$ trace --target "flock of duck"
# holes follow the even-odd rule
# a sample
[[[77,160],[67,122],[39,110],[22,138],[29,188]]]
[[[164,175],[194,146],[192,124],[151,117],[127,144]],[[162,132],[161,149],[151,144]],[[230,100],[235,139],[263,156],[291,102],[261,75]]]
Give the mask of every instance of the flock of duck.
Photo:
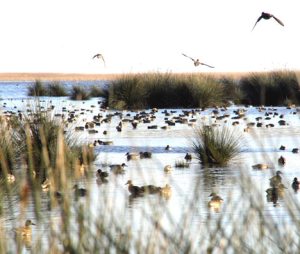
[[[235,128],[240,126],[246,135],[254,129],[259,128],[269,129],[275,127],[288,126],[289,122],[283,113],[279,114],[276,108],[272,108],[260,107],[256,108],[259,115],[253,121],[249,121],[247,113],[248,109],[247,107],[233,109],[229,114],[229,108],[216,108],[204,110],[199,109],[181,110],[165,110],[159,111],[155,109],[136,112],[116,112],[110,111],[98,103],[100,112],[95,114],[94,113],[95,104],[88,109],[71,108],[63,107],[61,114],[53,111],[55,107],[51,106],[46,110],[52,110],[55,116],[62,119],[67,130],[83,133],[88,137],[89,146],[100,148],[104,146],[113,146],[113,140],[107,140],[107,136],[113,136],[112,132],[118,133],[123,132],[129,129],[134,131],[146,127],[147,130],[152,131],[168,130],[183,125],[191,127],[197,124],[202,123],[208,124],[214,128],[223,124],[228,124]],[[166,198],[170,198],[172,194],[172,188],[168,182],[160,186],[150,185],[135,186],[132,181],[127,179],[127,189],[131,197],[142,197],[149,194],[156,194]],[[282,182],[281,171],[277,171],[275,176],[270,179],[270,187],[266,191],[268,201],[277,204],[277,200],[282,196],[286,188]],[[96,172],[97,183],[108,183],[110,173],[117,174],[125,174],[128,165],[124,162],[119,164],[111,164],[107,166],[111,173],[99,168]],[[136,152],[128,151],[124,154],[126,161],[145,159],[152,159],[155,153],[148,151],[140,151]],[[208,201],[208,207],[218,212],[224,200],[216,192],[212,192]],[[87,190],[75,184],[73,188],[75,196],[80,197],[86,196]],[[20,232],[24,235],[30,234],[31,230],[30,226],[34,224],[28,219]],[[270,168],[269,164],[261,163],[252,166],[253,168],[261,170]],[[295,176],[291,187],[296,191],[299,189],[300,183]],[[51,184],[47,178],[41,185],[42,189],[48,191]],[[158,113],[163,116],[164,124],[160,125],[155,123]],[[181,158],[187,162],[191,162],[192,158],[192,154],[188,152]],[[297,113],[294,106],[287,107],[287,114],[296,115]],[[173,165],[165,165],[162,170],[166,173],[170,173],[173,169]],[[282,166],[286,165],[286,160],[282,155],[278,159],[278,164]],[[7,177],[7,182],[14,182],[16,177],[10,173]],[[172,151],[172,145],[168,144],[162,148],[165,152]],[[61,200],[62,194],[57,191],[54,196]],[[298,148],[293,148],[292,153],[298,153]],[[283,144],[278,150],[287,150]],[[8,116],[11,112],[2,112]],[[107,127],[115,124],[114,128]]]

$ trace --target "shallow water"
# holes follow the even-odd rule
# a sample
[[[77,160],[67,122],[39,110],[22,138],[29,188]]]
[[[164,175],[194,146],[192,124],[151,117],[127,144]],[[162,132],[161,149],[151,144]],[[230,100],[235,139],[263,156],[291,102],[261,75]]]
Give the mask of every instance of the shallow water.
[[[159,128],[165,125],[163,110],[159,110],[154,121],[149,124],[139,124],[135,131],[130,123],[124,124],[122,132],[117,132],[116,127],[120,121],[120,117],[116,115],[109,124],[104,123],[94,128],[99,133],[75,132],[83,143],[92,143],[96,140],[113,141],[113,145],[99,145],[94,148],[97,155],[94,171],[98,168],[109,171],[108,164],[119,164],[125,162],[128,166],[124,175],[118,176],[110,174],[108,183],[99,185],[94,177],[89,181],[82,179],[80,185],[89,187],[93,213],[97,214],[100,204],[105,203],[117,217],[122,216],[127,225],[137,234],[141,230],[151,226],[152,222],[145,218],[145,213],[149,214],[155,205],[157,209],[162,209],[160,221],[167,231],[182,227],[183,220],[189,225],[191,232],[196,232],[199,225],[204,224],[210,215],[216,218],[222,214],[230,213],[227,218],[233,217],[234,210],[226,209],[226,202],[238,203],[244,194],[240,187],[242,175],[248,177],[254,190],[253,195],[258,193],[263,203],[263,213],[276,221],[281,225],[289,224],[291,220],[285,208],[285,203],[280,198],[276,206],[271,202],[267,202],[265,191],[269,186],[269,179],[279,168],[283,173],[283,181],[287,188],[286,193],[292,200],[299,201],[299,194],[292,191],[291,184],[294,177],[299,176],[299,155],[291,152],[292,148],[300,147],[299,139],[300,127],[299,114],[296,109],[287,109],[283,107],[268,108],[260,112],[256,107],[249,107],[246,114],[247,120],[239,120],[239,125],[233,127],[231,117],[218,121],[219,125],[226,125],[234,129],[236,133],[242,136],[242,151],[240,156],[225,168],[202,168],[194,156],[189,168],[175,168],[175,162],[183,159],[187,152],[192,152],[192,141],[194,137],[194,128],[185,124],[177,124],[166,130]],[[99,111],[98,101],[102,99],[96,98],[86,101],[70,101],[67,97],[59,98],[52,98],[43,97],[40,102],[46,108],[50,105],[55,105],[54,113],[62,113],[62,107],[70,108],[78,113],[83,112],[75,126],[84,126],[84,120],[92,121],[92,116],[100,113],[104,116],[115,111]],[[5,112],[15,112],[26,110],[28,104],[32,106],[32,101],[26,94],[30,82],[0,83],[0,111]],[[150,195],[145,197],[131,198],[125,184],[130,178],[135,185],[152,184],[162,186],[168,183],[172,186],[173,193],[170,199],[165,200],[156,195]],[[208,197],[212,191],[219,193],[225,201],[219,212],[210,211],[207,207]],[[187,120],[196,119],[196,125],[213,123],[217,121],[212,116],[212,108],[196,113],[193,117],[189,116]],[[2,219],[4,226],[8,228],[12,225],[11,221],[18,219],[19,207],[15,197],[13,213],[8,212]],[[139,152],[148,151],[153,153],[152,159],[143,159],[135,161],[127,161],[125,154],[129,152]],[[284,115],[283,119],[287,121],[288,126],[278,126],[279,116],[271,116],[270,120],[264,120],[265,112],[277,112]],[[244,132],[247,122],[255,122],[258,116],[263,116],[263,128],[253,127],[248,132]],[[33,230],[34,236],[42,235],[43,232],[49,230],[47,222]],[[253,170],[252,165],[258,163],[268,163],[272,168],[264,170]],[[35,218],[33,204],[26,209],[27,218]],[[220,111],[220,115],[227,113],[233,116],[233,111],[240,107],[233,105],[225,111]],[[277,160],[282,154],[287,162],[284,168],[278,165]],[[50,216],[55,219],[55,211],[49,213],[46,204],[44,208],[45,217]],[[169,164],[173,167],[173,171],[167,174],[163,171],[164,166]],[[123,118],[132,118],[137,112],[123,112]],[[154,130],[148,129],[148,125],[157,125],[158,129]],[[266,129],[265,124],[273,123],[275,127]],[[181,114],[183,110],[177,109],[173,116]],[[278,150],[281,145],[285,145],[287,149],[283,151]],[[167,145],[171,145],[172,151],[164,150]],[[69,82],[65,84],[69,89],[73,83]],[[70,125],[69,130],[74,131],[75,125]],[[7,202],[3,207],[9,211]],[[106,86],[106,81],[97,83]],[[96,84],[85,82],[86,86]],[[102,134],[105,129],[109,134]],[[158,202],[161,206],[157,207]]]

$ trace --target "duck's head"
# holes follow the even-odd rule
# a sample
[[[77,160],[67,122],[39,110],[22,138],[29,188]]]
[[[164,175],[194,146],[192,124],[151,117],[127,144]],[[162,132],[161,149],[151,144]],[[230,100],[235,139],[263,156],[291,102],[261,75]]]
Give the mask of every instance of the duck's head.
[[[278,170],[277,172],[276,170],[276,174],[278,177],[281,173],[282,175],[282,172]]]
[[[128,166],[124,163],[122,163],[121,166],[123,167],[127,166],[126,167]]]
[[[35,224],[30,220],[28,220],[30,219],[26,220],[25,225],[27,227],[31,225],[37,225]]]
[[[213,197],[217,195],[215,192],[212,192],[209,196],[209,197]]]
[[[129,179],[125,185],[131,185],[132,183],[131,179],[130,181]]]

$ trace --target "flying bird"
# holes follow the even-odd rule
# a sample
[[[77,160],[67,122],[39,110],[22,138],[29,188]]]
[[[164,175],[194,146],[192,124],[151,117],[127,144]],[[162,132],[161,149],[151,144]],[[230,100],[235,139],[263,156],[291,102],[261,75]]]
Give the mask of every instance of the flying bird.
[[[105,66],[105,61],[103,55],[101,54],[97,54],[95,55],[94,55],[92,59],[93,59],[97,58],[102,60]]]
[[[182,53],[182,55],[192,60],[194,64],[194,66],[204,65],[210,67],[211,68],[215,68],[212,66],[199,61],[199,59],[196,59],[196,60],[193,58],[186,55]]]
[[[273,15],[269,13],[262,12],[260,17],[259,17],[254,25],[253,30],[252,28],[252,32],[258,22],[262,19],[266,19],[267,20],[271,18],[274,18],[280,25],[284,26],[283,22]]]

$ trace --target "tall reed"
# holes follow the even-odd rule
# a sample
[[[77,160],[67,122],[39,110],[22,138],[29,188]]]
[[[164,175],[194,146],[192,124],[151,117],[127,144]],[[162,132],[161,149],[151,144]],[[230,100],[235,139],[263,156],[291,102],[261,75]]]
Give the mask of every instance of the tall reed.
[[[273,71],[275,72],[261,73],[253,73],[248,76],[243,77],[240,81],[239,84],[243,97],[242,103],[253,105],[282,106],[286,104],[286,102],[290,102],[294,104],[299,104],[300,100],[300,94],[298,81],[295,73],[291,71]]]

